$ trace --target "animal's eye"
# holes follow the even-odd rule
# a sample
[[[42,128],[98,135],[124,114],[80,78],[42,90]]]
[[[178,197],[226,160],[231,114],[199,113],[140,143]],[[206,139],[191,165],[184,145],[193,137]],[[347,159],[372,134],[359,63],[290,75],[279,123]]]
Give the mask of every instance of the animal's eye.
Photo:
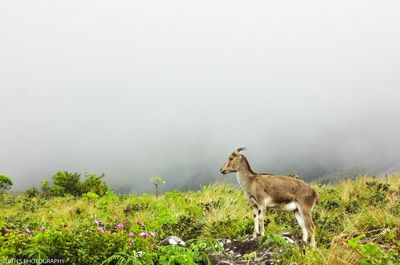
[[[233,158],[231,157],[229,157],[230,162]]]

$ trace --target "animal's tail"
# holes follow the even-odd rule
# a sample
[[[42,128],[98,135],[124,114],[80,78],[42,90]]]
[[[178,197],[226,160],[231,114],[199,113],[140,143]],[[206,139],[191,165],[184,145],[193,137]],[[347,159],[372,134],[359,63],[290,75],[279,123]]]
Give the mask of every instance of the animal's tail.
[[[320,199],[320,198],[317,192],[313,189],[313,194],[315,198],[316,196],[316,203],[319,203]]]

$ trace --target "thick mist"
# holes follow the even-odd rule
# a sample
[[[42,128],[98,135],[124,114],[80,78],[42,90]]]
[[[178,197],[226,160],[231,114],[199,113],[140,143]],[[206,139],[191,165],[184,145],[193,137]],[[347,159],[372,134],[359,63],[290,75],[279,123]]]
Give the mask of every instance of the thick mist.
[[[151,189],[150,177],[158,174],[168,181],[163,189],[180,188],[195,188],[214,181],[234,181],[235,175],[221,176],[218,170],[235,147],[247,146],[246,154],[254,170],[285,174],[296,173],[308,179],[318,178],[342,170],[358,168],[371,174],[383,174],[400,171],[400,76],[400,1],[337,1],[330,3],[318,1],[253,2],[233,1],[73,1],[2,1],[0,8],[0,171],[13,179],[17,190],[24,189],[52,176],[58,170],[99,173],[105,173],[107,182],[116,189],[143,192]]]

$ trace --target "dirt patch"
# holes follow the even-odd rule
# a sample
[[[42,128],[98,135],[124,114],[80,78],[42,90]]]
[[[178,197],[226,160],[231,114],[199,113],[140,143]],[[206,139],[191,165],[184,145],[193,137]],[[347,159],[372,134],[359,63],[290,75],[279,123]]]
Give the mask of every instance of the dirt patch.
[[[269,262],[271,259],[271,254],[268,249],[259,249],[259,239],[250,239],[242,241],[236,240],[222,239],[221,243],[224,249],[222,253],[210,255],[211,261],[213,265],[229,265],[252,264],[272,264]]]
[[[214,254],[209,255],[213,265],[238,265],[247,264],[261,265],[277,264],[275,260],[276,260],[277,255],[276,251],[282,251],[276,248],[273,249],[271,245],[271,247],[265,246],[261,249],[259,239],[254,239],[248,238],[244,240],[237,240],[221,239],[220,243],[224,250],[220,253]],[[296,238],[289,234],[282,234],[281,236],[289,243],[293,244],[297,244],[301,245],[300,239]]]

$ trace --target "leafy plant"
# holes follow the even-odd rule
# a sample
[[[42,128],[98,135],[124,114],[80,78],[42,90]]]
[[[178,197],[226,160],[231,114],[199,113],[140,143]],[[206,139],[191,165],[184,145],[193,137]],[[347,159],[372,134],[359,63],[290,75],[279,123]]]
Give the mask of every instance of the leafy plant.
[[[32,187],[28,189],[27,189],[24,194],[27,198],[33,198],[38,196],[39,195],[39,191],[38,190],[36,187]]]
[[[143,265],[139,258],[139,254],[138,253],[134,251],[130,253],[128,253],[123,251],[114,254],[101,263],[103,265],[107,264],[124,265]]]
[[[3,174],[0,174],[0,195],[5,192],[11,189],[11,188],[13,184],[12,180],[7,176]]]
[[[194,239],[186,241],[189,245],[191,249],[197,252],[205,252],[209,251],[216,252],[220,252],[224,249],[223,248],[220,243],[216,239],[212,238],[200,238],[198,239]]]
[[[340,207],[340,204],[339,200],[335,199],[331,199],[333,200],[323,201],[321,203],[321,207],[326,208],[324,209],[331,210],[336,209]]]
[[[250,265],[251,263],[251,261],[255,260],[257,257],[257,253],[254,251],[250,253],[248,253],[244,255],[243,256],[244,259],[247,260],[247,264]]]
[[[193,251],[192,249],[178,246],[161,246],[157,248],[158,264],[173,265],[201,264],[212,264],[206,253]]]
[[[199,221],[195,216],[189,215],[183,215],[179,217],[179,219],[174,223],[166,223],[162,225],[162,229],[164,230],[164,235],[177,235],[185,240],[187,239],[191,239],[196,238],[201,235],[201,225]]]
[[[65,190],[63,187],[55,185],[53,186],[49,186],[49,184],[48,180],[44,180],[43,179],[41,188],[43,196],[47,198],[53,197],[57,197],[62,196],[65,194]]]
[[[284,247],[287,246],[287,242],[284,238],[277,234],[268,234],[262,238],[260,243],[261,247],[272,246]]]
[[[42,259],[48,259],[48,257],[46,253],[46,248],[42,246],[38,246],[36,245],[32,248],[30,248],[25,251],[24,254],[27,258],[32,259],[37,259],[39,262],[39,263],[36,264],[40,264],[40,261]]]
[[[361,244],[361,239],[367,238],[365,234],[362,234],[354,238],[351,238],[347,243],[349,247],[356,250],[361,254],[362,258],[359,264],[366,265],[374,264],[378,265],[389,264],[394,264],[396,258],[398,258],[398,253],[392,251],[386,252],[381,249],[378,244],[370,242],[365,244]]]
[[[82,189],[82,193],[86,193],[90,192],[96,194],[101,197],[106,195],[106,194],[109,189],[107,185],[104,181],[103,179],[105,176],[105,174],[100,174],[102,175],[98,176],[94,174],[86,174],[85,176],[85,180],[81,183]]]
[[[137,202],[139,203],[133,203],[126,206],[123,210],[126,216],[132,215],[133,214],[144,210],[149,208],[149,204],[147,203]]]
[[[58,171],[53,177],[54,186],[50,186],[47,180],[42,181],[42,187],[41,187],[44,197],[53,197],[64,196],[68,194],[75,196],[81,196],[90,193],[88,197],[94,197],[90,194],[94,194],[100,197],[105,196],[109,190],[107,184],[102,180],[105,176],[103,173],[99,176],[92,174],[86,174],[83,182],[81,181],[81,177],[79,173],[72,173],[65,171]]]
[[[345,206],[345,211],[348,213],[353,214],[357,213],[361,211],[360,203],[356,200],[353,200],[355,201],[351,201],[348,205]]]
[[[82,193],[82,185],[80,181],[80,174],[76,173],[72,173],[65,171],[58,171],[53,177],[55,187],[56,186],[62,187],[64,192],[65,193],[70,194],[76,196],[80,196]]]

